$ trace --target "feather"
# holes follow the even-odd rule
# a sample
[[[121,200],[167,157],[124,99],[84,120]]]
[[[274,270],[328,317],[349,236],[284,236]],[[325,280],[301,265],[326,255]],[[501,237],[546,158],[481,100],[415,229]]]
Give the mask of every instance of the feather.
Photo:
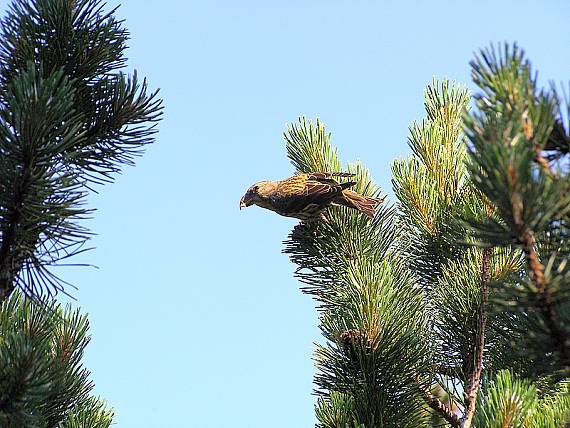
[[[299,218],[303,220],[322,218],[323,211],[332,204],[343,205],[360,211],[370,217],[374,216],[376,206],[381,203],[382,199],[370,198],[348,189],[356,184],[355,180],[340,183],[332,177],[347,178],[352,177],[356,174],[337,172],[316,172],[314,173],[301,173],[277,182],[259,182],[250,187],[240,202],[240,206],[247,206],[254,204],[276,212],[280,215]]]

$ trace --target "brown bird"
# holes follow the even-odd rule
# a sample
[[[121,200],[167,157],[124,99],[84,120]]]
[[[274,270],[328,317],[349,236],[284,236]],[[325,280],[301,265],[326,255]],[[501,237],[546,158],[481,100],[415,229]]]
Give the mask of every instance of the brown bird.
[[[356,174],[333,172],[318,172],[316,173],[302,173],[280,181],[263,181],[253,184],[247,191],[240,201],[240,209],[248,206],[255,205],[274,211],[281,215],[300,219],[304,221],[321,217],[326,221],[323,211],[331,204],[345,206],[356,209],[372,218],[375,213],[375,209],[384,199],[367,197],[348,189],[357,183],[353,181],[340,183],[332,177],[347,178]]]

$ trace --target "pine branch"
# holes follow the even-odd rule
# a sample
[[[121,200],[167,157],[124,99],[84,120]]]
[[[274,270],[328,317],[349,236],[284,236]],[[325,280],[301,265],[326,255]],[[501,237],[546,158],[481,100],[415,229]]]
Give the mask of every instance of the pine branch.
[[[317,300],[322,330],[328,344],[317,348],[316,359],[318,370],[315,380],[318,395],[326,402],[334,403],[334,396],[351,397],[356,426],[377,426],[381,423],[384,427],[418,426],[422,418],[422,398],[412,378],[419,373],[426,371],[425,325],[422,290],[414,286],[413,278],[401,259],[396,256],[394,218],[394,208],[382,205],[373,220],[340,207],[331,207],[328,213],[329,221],[297,225],[290,235],[284,250],[298,266],[297,275],[306,286],[303,290]],[[302,118],[298,124],[290,126],[286,136],[288,156],[299,171],[337,171],[341,169],[336,152],[329,143],[330,137],[319,120],[316,125]],[[365,168],[357,164],[342,169],[356,174],[358,192],[372,196],[378,193]],[[338,406],[328,409],[335,414]]]
[[[434,367],[458,367],[457,373],[450,374],[452,379],[464,381],[465,413],[463,422],[457,416],[450,421],[450,413],[429,395],[423,397],[434,410],[442,412],[442,416],[454,426],[470,426],[476,407],[476,398],[481,380],[486,336],[488,294],[492,249],[469,249],[464,244],[471,241],[470,231],[457,218],[482,219],[487,213],[487,204],[472,184],[464,163],[465,147],[461,130],[462,115],[465,111],[469,96],[466,90],[446,82],[435,84],[426,90],[426,108],[429,118],[411,128],[410,144],[415,156],[407,162],[397,162],[394,166],[394,186],[403,211],[403,228],[410,242],[410,262],[433,303],[431,312],[434,319],[435,358]],[[448,392],[460,399],[454,385],[454,392]],[[500,270],[506,266],[499,265]]]
[[[105,403],[100,399],[93,397],[89,397],[81,402],[71,411],[66,419],[59,425],[53,427],[56,428],[109,428],[112,424],[114,413],[112,409],[108,409]]]
[[[17,289],[11,296],[0,305],[0,391],[0,427],[80,427],[91,426],[105,428],[110,425],[112,414],[102,403],[89,395],[94,384],[89,380],[89,373],[82,365],[81,359],[89,340],[87,318],[69,307],[63,309],[51,299],[42,300],[40,306],[37,301],[26,299]],[[85,421],[84,425],[78,424],[79,421]]]
[[[473,416],[475,412],[477,395],[480,385],[481,375],[483,368],[483,357],[485,345],[485,334],[487,319],[488,289],[490,266],[491,248],[484,248],[483,253],[481,284],[481,299],[478,317],[477,333],[473,368],[470,374],[467,386],[467,391],[465,407],[465,414],[461,426],[463,428],[470,428],[472,423]]]
[[[163,108],[156,92],[148,92],[146,80],[138,81],[136,71],[131,78],[117,71],[127,63],[124,54],[128,33],[114,16],[114,10],[104,13],[102,0],[14,0],[0,23],[0,181],[0,427],[81,428],[109,428],[114,414],[102,401],[89,395],[94,386],[81,362],[89,338],[87,318],[68,308],[64,310],[50,298],[68,283],[54,275],[50,268],[87,249],[83,246],[91,234],[79,223],[92,211],[83,206],[90,184],[110,181],[123,165],[131,165],[147,144],[152,143]]]
[[[533,330],[533,334],[524,333],[528,340],[529,356],[542,365],[548,365],[549,374],[570,369],[569,333],[565,317],[561,312],[568,303],[568,272],[565,259],[567,252],[565,231],[570,207],[570,198],[568,192],[568,169],[560,168],[555,174],[543,153],[544,150],[558,150],[566,137],[560,110],[560,103],[556,91],[537,90],[536,75],[521,49],[505,46],[497,55],[494,49],[481,51],[481,56],[472,62],[474,80],[483,91],[476,96],[477,110],[466,119],[466,130],[471,142],[469,150],[472,162],[469,168],[476,186],[496,208],[496,215],[490,222],[472,221],[476,237],[487,245],[507,247],[515,243],[522,251],[527,267],[528,278],[515,280],[513,284],[504,284],[503,296],[512,295],[512,305],[507,311],[518,311]],[[550,361],[542,359],[545,344],[555,353]]]
[[[570,352],[567,345],[568,341],[568,334],[559,327],[556,312],[552,300],[552,292],[547,279],[544,274],[545,267],[541,262],[536,247],[536,242],[533,231],[524,225],[519,225],[520,231],[519,239],[529,267],[529,275],[537,290],[540,296],[537,306],[553,341],[558,351],[563,358],[568,370],[570,370]]]
[[[153,142],[157,123],[162,115],[162,104],[156,93],[148,91],[146,80],[139,81],[136,72],[130,77],[116,71],[125,65],[124,52],[128,33],[114,17],[113,11],[105,14],[101,0],[14,0],[9,11],[2,20],[0,55],[0,267],[0,302],[18,286],[34,297],[43,292],[57,294],[67,284],[50,271],[51,267],[82,251],[90,233],[79,224],[91,211],[82,206],[92,183],[110,182],[123,165],[132,165],[134,156],[140,155],[145,146]]]
[[[517,225],[520,230],[518,238],[529,267],[529,275],[532,281],[536,286],[540,294],[545,294],[546,300],[550,300],[550,292],[547,288],[547,284],[544,272],[544,267],[539,258],[536,247],[536,242],[533,231],[525,225],[520,220]]]
[[[509,370],[500,370],[493,378],[486,382],[478,400],[478,408],[474,420],[474,425],[478,427],[565,427],[570,421],[570,398],[567,381],[559,383],[545,391],[543,386],[539,387],[540,382],[533,382],[528,379],[521,378]]]
[[[423,397],[427,404],[440,415],[449,423],[454,427],[458,428],[461,426],[461,422],[459,418],[453,413],[451,409],[428,390],[423,390]]]
[[[89,234],[74,221],[84,217],[89,211],[81,207],[84,194],[74,174],[62,170],[62,158],[66,150],[82,138],[79,130],[80,122],[73,108],[73,89],[61,70],[44,79],[32,63],[29,68],[12,80],[6,89],[0,91],[4,104],[0,110],[0,189],[0,296],[6,298],[18,284],[35,295],[35,287],[51,283],[57,291],[59,282],[47,274],[46,267],[78,252]],[[32,271],[36,273],[36,281],[24,281]]]

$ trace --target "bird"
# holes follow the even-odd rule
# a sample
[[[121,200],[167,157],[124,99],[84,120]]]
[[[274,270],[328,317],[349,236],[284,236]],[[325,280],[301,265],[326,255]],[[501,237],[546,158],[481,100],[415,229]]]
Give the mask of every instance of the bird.
[[[240,209],[254,205],[273,211],[283,216],[296,218],[305,221],[311,221],[319,218],[327,222],[328,220],[324,212],[329,205],[341,205],[355,209],[371,218],[374,217],[376,207],[383,202],[383,198],[374,198],[365,196],[349,189],[357,183],[355,181],[339,182],[335,178],[352,178],[356,174],[340,172],[312,172],[310,173],[300,173],[279,181],[261,181],[250,186],[240,201]]]

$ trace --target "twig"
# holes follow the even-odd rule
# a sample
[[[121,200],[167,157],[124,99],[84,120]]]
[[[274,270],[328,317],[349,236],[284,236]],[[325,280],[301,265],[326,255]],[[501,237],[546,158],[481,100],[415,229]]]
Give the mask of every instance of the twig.
[[[536,248],[536,242],[532,230],[526,227],[522,227],[521,229],[519,240],[522,245],[522,249],[528,264],[530,270],[529,274],[531,281],[535,284],[540,294],[551,294],[546,292],[546,282],[544,274],[545,267],[540,260]]]
[[[570,354],[567,345],[568,337],[567,333],[560,328],[557,321],[557,316],[552,303],[552,294],[544,273],[545,268],[539,258],[536,247],[536,242],[533,232],[529,228],[523,227],[519,239],[529,267],[529,277],[536,287],[540,296],[540,300],[537,305],[542,316],[551,336],[566,365],[570,367]]]
[[[452,411],[449,407],[438,398],[434,395],[428,390],[423,390],[423,397],[426,402],[432,409],[436,411],[448,422],[454,427],[459,428],[461,424],[460,420]]]
[[[467,387],[465,414],[461,426],[463,428],[470,428],[472,424],[472,420],[475,412],[475,406],[481,378],[483,357],[485,342],[485,332],[487,319],[488,287],[490,266],[491,248],[485,248],[483,251],[483,260],[481,286],[481,301],[479,311],[473,370],[471,372]]]
[[[538,150],[535,156],[535,160],[539,166],[541,166],[543,170],[544,170],[549,177],[555,177],[555,173],[552,169],[549,162],[548,161]]]
[[[546,158],[541,153],[543,147],[535,143],[534,149],[535,153],[535,161],[541,166],[548,176],[553,177],[555,176],[555,174]],[[523,131],[525,136],[528,141],[532,140],[534,133],[534,127],[527,110],[525,110],[522,115],[523,127]]]

